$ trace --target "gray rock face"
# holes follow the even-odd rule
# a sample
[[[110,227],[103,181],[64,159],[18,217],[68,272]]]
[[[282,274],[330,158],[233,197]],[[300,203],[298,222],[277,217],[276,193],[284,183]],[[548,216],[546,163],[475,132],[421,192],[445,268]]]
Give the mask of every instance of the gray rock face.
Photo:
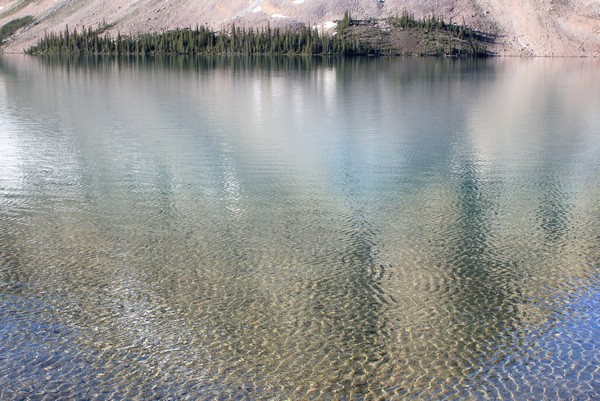
[[[382,18],[395,15],[407,10],[419,17],[435,14],[441,16],[446,20],[467,25],[475,29],[497,34],[497,43],[490,48],[499,55],[552,56],[600,56],[600,2],[589,0],[386,0],[352,0],[348,1],[320,0],[157,0],[142,1],[108,0],[103,1],[91,0],[42,0],[34,2],[18,0],[1,0],[0,5],[0,26],[25,15],[32,15],[37,19],[37,24],[21,29],[2,47],[5,52],[19,52],[35,43],[46,31],[60,31],[68,24],[70,28],[109,26],[109,31],[130,34],[200,25],[206,25],[216,29],[227,29],[234,23],[246,26],[293,26],[297,24],[313,25],[323,29],[333,29],[335,20],[341,19],[346,10],[355,18]]]

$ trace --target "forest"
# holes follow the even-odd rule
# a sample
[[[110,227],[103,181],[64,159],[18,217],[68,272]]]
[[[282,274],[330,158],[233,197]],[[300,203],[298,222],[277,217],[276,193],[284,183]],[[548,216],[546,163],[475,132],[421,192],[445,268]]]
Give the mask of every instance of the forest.
[[[383,21],[383,25],[390,28],[382,30],[382,20],[354,20],[347,12],[333,33],[305,26],[293,29],[272,28],[268,26],[259,29],[240,27],[233,24],[229,30],[217,32],[203,26],[135,35],[118,33],[114,37],[108,32],[109,26],[101,26],[97,29],[88,28],[70,30],[68,26],[62,32],[46,34],[38,43],[27,50],[27,54],[94,54],[117,55],[314,55],[442,55],[479,56],[488,55],[479,36],[467,27],[446,23],[440,18],[432,16],[424,19],[418,19],[406,12],[399,16]],[[416,38],[408,48],[398,39],[410,34]],[[371,40],[376,35],[379,40]]]

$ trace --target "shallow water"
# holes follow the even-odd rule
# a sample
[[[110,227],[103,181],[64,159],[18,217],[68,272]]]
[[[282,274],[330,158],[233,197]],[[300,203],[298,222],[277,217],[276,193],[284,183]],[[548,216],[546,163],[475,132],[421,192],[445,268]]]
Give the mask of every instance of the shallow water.
[[[5,56],[0,61],[0,399],[98,399],[371,400],[375,399],[590,400],[600,398],[600,64],[599,60],[492,60],[362,59],[242,58],[92,59],[75,60]]]

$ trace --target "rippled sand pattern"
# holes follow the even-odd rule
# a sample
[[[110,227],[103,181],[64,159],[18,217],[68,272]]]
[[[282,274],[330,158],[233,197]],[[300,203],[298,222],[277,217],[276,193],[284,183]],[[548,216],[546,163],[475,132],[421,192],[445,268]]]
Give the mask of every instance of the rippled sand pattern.
[[[600,400],[600,92],[600,66],[597,60],[500,60],[484,61],[392,60],[218,59],[60,60],[6,56],[0,59],[0,400],[132,399],[281,400]]]

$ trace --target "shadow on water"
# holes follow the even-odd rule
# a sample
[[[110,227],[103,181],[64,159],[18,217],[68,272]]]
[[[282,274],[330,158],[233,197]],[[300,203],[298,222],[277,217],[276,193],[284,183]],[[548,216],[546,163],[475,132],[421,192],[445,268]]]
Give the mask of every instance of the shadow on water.
[[[454,380],[466,381],[467,385],[462,387],[463,396],[469,396],[473,390],[489,380],[489,370],[499,364],[509,365],[519,358],[519,349],[527,344],[518,306],[524,302],[522,275],[526,273],[526,267],[522,262],[512,259],[496,246],[497,236],[495,221],[498,217],[500,196],[505,189],[502,180],[496,178],[482,177],[475,162],[464,153],[457,155],[458,163],[454,168],[452,181],[457,195],[454,223],[447,229],[452,235],[446,247],[437,251],[447,259],[443,264],[455,288],[444,297],[453,312],[450,317],[451,325],[443,346],[451,353],[470,356],[466,358],[460,357],[455,358],[455,372],[461,372]],[[483,378],[485,382],[477,384]]]

